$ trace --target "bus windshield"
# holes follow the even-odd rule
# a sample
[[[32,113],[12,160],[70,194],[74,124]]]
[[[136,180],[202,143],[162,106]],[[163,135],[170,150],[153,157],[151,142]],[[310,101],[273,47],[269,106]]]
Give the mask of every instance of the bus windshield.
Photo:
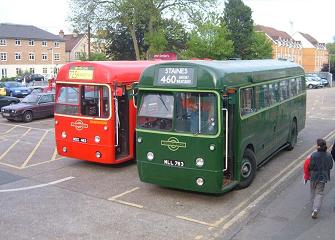
[[[109,108],[109,90],[107,86],[87,85],[64,85],[59,88],[58,95],[56,101],[56,105],[55,112],[60,114],[82,116],[88,116],[104,118],[108,118],[110,113]]]
[[[157,129],[169,131],[173,130],[177,132],[200,134],[216,134],[217,130],[217,99],[214,93],[202,93],[178,92],[172,95],[164,93],[159,94],[153,93],[143,94],[138,116],[138,124],[140,128],[149,129]]]

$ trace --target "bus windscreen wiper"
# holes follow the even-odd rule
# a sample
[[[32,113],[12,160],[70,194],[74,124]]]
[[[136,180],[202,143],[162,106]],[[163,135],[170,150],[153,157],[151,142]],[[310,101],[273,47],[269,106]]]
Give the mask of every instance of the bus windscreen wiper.
[[[159,94],[159,98],[160,100],[163,104],[167,111],[168,111],[168,108],[161,95],[162,94]]]

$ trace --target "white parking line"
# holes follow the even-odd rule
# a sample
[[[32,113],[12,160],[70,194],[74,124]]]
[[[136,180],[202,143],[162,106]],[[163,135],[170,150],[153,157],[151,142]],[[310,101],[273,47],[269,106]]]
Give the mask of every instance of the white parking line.
[[[43,184],[36,185],[25,187],[20,188],[6,189],[0,190],[0,193],[9,192],[13,192],[29,190],[33,189],[40,188],[48,186],[53,185],[70,180],[76,178],[71,176],[69,177],[58,180]]]

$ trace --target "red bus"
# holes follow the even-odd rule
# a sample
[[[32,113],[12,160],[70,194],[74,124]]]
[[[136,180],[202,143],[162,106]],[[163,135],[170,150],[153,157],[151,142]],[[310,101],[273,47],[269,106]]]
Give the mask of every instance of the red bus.
[[[138,82],[140,75],[145,68],[156,62],[148,61],[115,61],[111,62],[74,62],[66,64],[60,69],[56,79],[55,129],[55,135],[58,154],[67,157],[107,164],[116,164],[134,159],[135,154],[134,150],[136,113],[133,97],[131,95],[131,88],[134,83]]]

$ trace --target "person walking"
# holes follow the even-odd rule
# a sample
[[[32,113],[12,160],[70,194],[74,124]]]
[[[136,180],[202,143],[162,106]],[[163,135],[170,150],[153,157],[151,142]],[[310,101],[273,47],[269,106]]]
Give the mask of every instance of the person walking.
[[[334,162],[335,160],[335,140],[334,143],[332,147],[331,154],[332,155]]]
[[[323,198],[325,185],[330,179],[330,171],[333,166],[333,159],[331,154],[327,152],[327,147],[325,139],[317,139],[317,151],[312,153],[310,160],[309,168],[310,176],[310,186],[311,200],[313,205],[312,218],[316,219],[320,210]]]

